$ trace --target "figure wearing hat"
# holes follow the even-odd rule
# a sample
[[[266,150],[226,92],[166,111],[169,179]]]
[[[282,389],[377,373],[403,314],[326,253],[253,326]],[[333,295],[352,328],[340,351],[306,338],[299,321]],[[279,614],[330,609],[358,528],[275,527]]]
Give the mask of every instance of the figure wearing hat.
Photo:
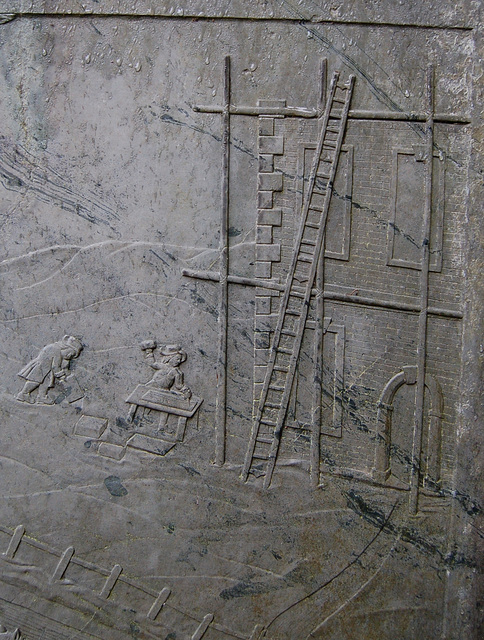
[[[163,346],[157,346],[154,341],[146,341],[140,345],[145,354],[145,358],[148,363],[156,372],[148,384],[158,388],[181,394],[189,400],[193,392],[184,383],[184,373],[178,368],[187,358],[187,354],[180,346],[175,344]],[[159,356],[159,361],[155,357],[155,349]]]
[[[66,335],[59,341],[45,346],[36,357],[32,360],[19,372],[18,376],[26,380],[22,391],[16,396],[17,400],[30,403],[53,404],[54,402],[48,395],[48,391],[55,386],[57,380],[62,380],[66,378],[71,360],[78,357],[83,347],[80,341],[72,336]],[[36,401],[32,395],[37,389],[37,396]]]

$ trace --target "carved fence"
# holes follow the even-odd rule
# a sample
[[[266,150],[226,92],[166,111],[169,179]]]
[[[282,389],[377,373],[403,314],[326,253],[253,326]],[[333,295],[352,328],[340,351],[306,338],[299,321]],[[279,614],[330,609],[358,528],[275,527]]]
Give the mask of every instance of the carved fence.
[[[188,637],[192,640],[202,640],[209,629],[218,633],[215,637],[226,638],[238,638],[242,640],[259,640],[263,631],[261,625],[256,625],[250,637],[237,633],[215,622],[213,613],[207,614],[201,619],[172,605],[168,601],[172,590],[167,586],[158,591],[141,584],[123,573],[122,565],[116,564],[109,570],[83,559],[76,555],[73,546],[67,547],[63,552],[27,535],[23,525],[19,525],[13,530],[0,525],[0,531],[10,537],[7,549],[0,555],[4,560],[11,561],[15,559],[21,545],[27,545],[58,559],[53,574],[47,577],[51,582],[67,586],[72,583],[64,578],[70,564],[95,573],[105,578],[104,583],[99,592],[91,591],[95,606],[99,606],[99,599],[107,601],[116,589],[117,584],[122,583],[135,590],[141,599],[143,609],[142,614],[147,623],[155,622],[165,609],[170,609],[172,613],[182,617],[185,621],[193,622],[193,631]],[[131,608],[132,603],[124,602],[121,606]]]

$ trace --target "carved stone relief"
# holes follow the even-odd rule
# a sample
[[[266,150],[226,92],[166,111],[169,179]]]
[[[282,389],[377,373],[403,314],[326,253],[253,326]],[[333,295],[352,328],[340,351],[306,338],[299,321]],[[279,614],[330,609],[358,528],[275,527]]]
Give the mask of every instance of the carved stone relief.
[[[74,402],[84,395],[73,373],[69,374],[70,361],[78,357],[83,348],[81,342],[75,337],[67,335],[59,341],[45,346],[34,359],[29,362],[17,375],[25,381],[22,390],[16,395],[16,399],[22,402],[42,404],[55,404],[50,391],[59,387],[63,388],[65,393],[69,398],[69,402]]]
[[[8,632],[5,626],[1,625],[0,626],[0,637],[4,640],[22,640],[23,637],[19,629],[14,629],[16,630]]]
[[[476,121],[477,9],[468,2],[373,8],[358,0],[350,8],[323,2],[121,2],[9,3],[0,1],[0,73],[2,81],[0,148],[1,235],[0,464],[0,637],[31,640],[95,639],[240,640],[479,638],[472,590],[478,565],[472,537],[482,517],[476,479],[476,369],[479,278],[474,256],[479,228],[475,194],[478,131]]]
[[[422,192],[424,175],[422,168],[426,160],[425,155],[425,149],[416,147],[412,150],[395,150],[394,157],[392,194],[394,204],[393,217],[389,226],[388,253],[388,265],[420,269],[421,265],[418,249],[422,242],[422,206],[415,194]],[[445,152],[440,150],[434,153],[433,168],[435,187],[432,196],[432,232],[430,240],[430,271],[440,271],[442,267],[442,243],[444,208]]]
[[[354,150],[352,146],[342,145],[335,181],[334,190],[328,214],[327,231],[325,246],[325,256],[342,260],[348,260],[351,234],[351,210]],[[298,201],[295,209],[299,211],[302,207],[302,201],[307,192],[307,183],[304,179],[308,172],[315,147],[314,143],[306,143],[301,146],[298,162],[298,174],[300,181],[297,190]]]
[[[153,339],[141,343],[145,361],[156,372],[148,383],[138,385],[126,400],[130,405],[127,420],[128,425],[134,424],[136,433],[127,442],[127,446],[164,455],[174,447],[177,442],[183,442],[188,418],[195,416],[203,400],[193,394],[189,387],[184,382],[184,373],[178,368],[187,358],[186,352],[178,345],[158,345]],[[152,418],[147,418],[146,413]]]

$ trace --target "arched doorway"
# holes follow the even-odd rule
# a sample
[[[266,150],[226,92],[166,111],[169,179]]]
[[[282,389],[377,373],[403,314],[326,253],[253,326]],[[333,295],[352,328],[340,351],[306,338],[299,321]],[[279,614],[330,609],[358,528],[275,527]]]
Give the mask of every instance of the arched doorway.
[[[394,408],[394,398],[400,388],[404,385],[415,385],[417,380],[417,366],[404,366],[400,372],[391,378],[385,386],[378,402],[378,408],[375,438],[375,451],[374,466],[372,470],[372,478],[378,482],[384,483],[391,475],[392,420]],[[425,386],[429,394],[429,402],[428,419],[425,423],[423,437],[427,439],[425,459],[421,463],[423,484],[427,489],[438,490],[440,485],[440,465],[441,431],[443,408],[443,397],[440,385],[434,377],[428,374],[425,377]]]

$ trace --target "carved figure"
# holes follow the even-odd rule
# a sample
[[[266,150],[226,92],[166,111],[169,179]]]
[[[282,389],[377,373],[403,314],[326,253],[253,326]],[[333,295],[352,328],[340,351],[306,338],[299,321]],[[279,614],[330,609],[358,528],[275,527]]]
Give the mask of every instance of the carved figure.
[[[0,16],[0,25],[7,23],[15,19],[17,15],[18,14],[12,13],[1,13]]]
[[[140,348],[144,351],[145,359],[150,366],[156,371],[152,379],[148,384],[160,389],[169,390],[172,392],[182,394],[185,398],[190,399],[192,395],[190,388],[184,384],[184,373],[178,368],[187,358],[187,353],[178,345],[157,346],[155,342],[150,340],[142,343]],[[159,360],[156,359],[155,353],[159,354]]]
[[[127,423],[134,426],[136,432],[127,443],[128,446],[149,451],[158,455],[164,455],[175,446],[176,442],[183,442],[187,420],[195,415],[204,400],[192,394],[191,390],[184,382],[184,374],[178,367],[187,360],[187,353],[177,344],[159,345],[153,340],[147,340],[140,344],[146,362],[155,372],[151,380],[143,384],[138,384],[134,390],[126,400],[130,407],[127,419]],[[150,414],[156,411],[159,415],[158,427],[147,435],[145,430],[150,428],[143,422],[146,414]],[[139,418],[135,420],[137,411],[141,409]]]
[[[45,346],[34,359],[29,362],[17,375],[26,380],[23,389],[17,394],[16,399],[23,402],[45,404],[53,404],[54,400],[48,396],[48,391],[56,385],[57,381],[64,381],[68,373],[71,360],[78,357],[83,347],[78,339],[70,335],[66,335],[59,341]],[[37,397],[32,396],[37,390]]]
[[[23,640],[23,637],[19,629],[15,629],[14,631],[8,632],[6,628],[2,625],[0,625],[0,640]]]

